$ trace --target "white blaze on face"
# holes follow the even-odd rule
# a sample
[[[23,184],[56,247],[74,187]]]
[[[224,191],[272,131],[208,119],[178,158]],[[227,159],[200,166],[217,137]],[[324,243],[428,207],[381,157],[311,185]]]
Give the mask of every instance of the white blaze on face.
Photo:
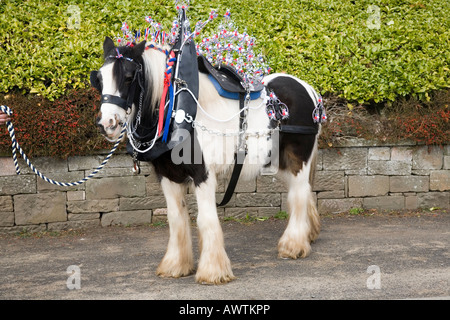
[[[106,103],[102,103],[100,111],[100,117],[98,123],[99,126],[103,126],[103,128],[106,134],[105,135],[108,140],[113,140],[117,139],[120,134],[121,130],[121,124],[125,122],[126,118],[126,114],[125,110],[114,104]],[[107,94],[119,97],[120,95],[117,85],[113,77],[113,63],[109,63],[111,64],[104,65],[100,70],[102,77],[102,93],[103,95]]]

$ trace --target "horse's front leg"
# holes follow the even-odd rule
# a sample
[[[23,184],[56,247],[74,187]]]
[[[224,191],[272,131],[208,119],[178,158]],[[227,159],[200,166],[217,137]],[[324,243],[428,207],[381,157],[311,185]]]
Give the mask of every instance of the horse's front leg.
[[[161,184],[167,203],[167,214],[170,230],[170,235],[167,250],[165,255],[157,269],[157,275],[164,277],[172,277],[176,278],[192,274],[194,269],[192,244],[189,215],[185,200],[186,186],[172,182],[166,178],[162,178]]]
[[[216,178],[213,172],[210,171],[207,180],[196,187],[196,195],[198,207],[198,212],[197,223],[199,231],[199,245],[200,255],[196,277],[196,282],[204,284],[221,284],[229,282],[235,278],[232,271],[230,261],[225,251],[223,233],[217,213],[215,196],[216,184]]]

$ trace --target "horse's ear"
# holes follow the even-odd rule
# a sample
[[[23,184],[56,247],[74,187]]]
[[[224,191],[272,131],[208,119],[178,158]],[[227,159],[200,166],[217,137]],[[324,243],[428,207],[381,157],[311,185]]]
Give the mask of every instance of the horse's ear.
[[[91,71],[90,76],[90,80],[91,86],[98,90],[101,94],[102,90],[100,80],[98,77],[98,71]]]
[[[137,56],[141,56],[143,53],[145,49],[146,43],[145,39],[144,41],[141,42],[133,47],[134,54]]]
[[[113,49],[115,48],[114,42],[111,38],[107,37],[106,37],[103,44],[104,56],[106,59],[107,54]]]

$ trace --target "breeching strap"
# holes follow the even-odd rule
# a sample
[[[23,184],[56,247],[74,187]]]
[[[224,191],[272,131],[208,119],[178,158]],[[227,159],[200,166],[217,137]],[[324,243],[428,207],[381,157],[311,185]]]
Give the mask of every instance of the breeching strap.
[[[239,179],[240,175],[246,155],[246,151],[244,150],[240,150],[235,155],[235,162],[231,177],[226,191],[222,200],[219,204],[217,204],[218,207],[225,206],[230,200],[234,192],[236,186]]]
[[[230,200],[233,194],[239,179],[246,155],[248,150],[244,149],[242,150],[238,150],[235,156],[235,162],[231,177],[226,190],[224,196],[222,200],[219,204],[216,204],[218,207],[225,206]],[[244,102],[245,98],[244,94],[239,94],[240,102],[239,103],[240,111],[243,112],[245,106]],[[241,113],[239,125],[241,132],[243,129],[243,117]]]

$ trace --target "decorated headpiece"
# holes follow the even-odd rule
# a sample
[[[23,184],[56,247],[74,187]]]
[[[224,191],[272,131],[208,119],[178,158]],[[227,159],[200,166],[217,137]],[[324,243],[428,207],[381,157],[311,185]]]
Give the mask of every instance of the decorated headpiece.
[[[230,10],[226,10],[222,21],[218,26],[215,33],[198,40],[196,46],[197,54],[205,56],[212,65],[226,65],[231,67],[242,77],[244,86],[249,88],[262,82],[263,77],[271,71],[270,67],[266,64],[262,55],[255,52],[255,46],[256,40],[245,32],[240,33],[231,18]],[[144,40],[153,42],[160,45],[174,45],[179,34],[180,22],[177,18],[173,20],[171,31],[167,32],[163,31],[160,23],[155,22],[151,16],[146,16],[145,20],[148,26],[141,35],[140,29],[134,35],[130,32],[128,24],[124,22],[121,29],[122,35],[116,37],[117,43],[122,46],[131,46],[140,41]],[[193,32],[185,37],[189,41],[200,36],[205,26],[220,15],[214,10],[212,10],[205,21],[198,21]],[[179,14],[183,10],[187,10],[190,4],[190,0],[175,0],[175,7]]]

